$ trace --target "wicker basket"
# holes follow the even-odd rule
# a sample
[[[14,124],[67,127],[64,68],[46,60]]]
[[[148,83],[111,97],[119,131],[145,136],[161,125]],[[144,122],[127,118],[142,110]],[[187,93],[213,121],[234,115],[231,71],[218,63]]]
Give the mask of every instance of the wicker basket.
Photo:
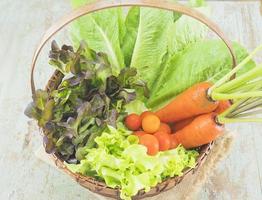
[[[68,15],[63,18],[47,30],[36,50],[33,57],[31,68],[31,86],[32,94],[35,95],[34,72],[36,64],[37,59],[42,49],[49,39],[65,26],[74,20],[86,14],[105,9],[110,8],[124,6],[141,6],[157,8],[166,10],[179,12],[192,17],[207,25],[211,30],[219,36],[228,48],[232,58],[233,67],[235,66],[236,62],[235,56],[232,47],[231,43],[225,36],[219,28],[215,24],[202,14],[194,10],[179,4],[172,3],[154,0],[116,0],[112,1],[106,0],[95,2],[95,3],[86,5],[74,11]],[[64,164],[63,160],[59,158],[56,154],[51,154],[57,167],[61,169],[68,174],[79,183],[79,184],[93,192],[98,193],[98,194],[116,199],[120,199],[119,195],[120,193],[119,188],[114,189],[107,187],[105,183],[98,181],[92,177],[88,177],[75,173],[71,172]],[[181,182],[185,176],[196,171],[206,159],[212,147],[213,143],[210,143],[199,148],[199,155],[195,169],[185,169],[183,175],[184,176],[169,178],[167,179],[153,188],[147,193],[143,190],[139,191],[137,195],[132,198],[135,199],[140,199],[153,196],[170,189]],[[56,70],[48,82],[46,89],[49,93],[57,88],[63,79],[64,77],[62,73]]]

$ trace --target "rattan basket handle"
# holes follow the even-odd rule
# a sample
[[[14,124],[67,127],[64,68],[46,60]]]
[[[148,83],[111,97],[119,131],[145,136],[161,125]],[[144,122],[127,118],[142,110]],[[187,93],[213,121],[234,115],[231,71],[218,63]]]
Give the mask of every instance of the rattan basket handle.
[[[32,94],[35,95],[34,71],[37,59],[42,49],[49,39],[65,26],[74,20],[86,14],[105,9],[109,8],[125,6],[140,6],[156,8],[163,9],[171,11],[175,11],[192,17],[206,25],[219,36],[228,48],[232,58],[233,68],[236,64],[236,59],[233,50],[231,42],[228,40],[224,34],[215,23],[199,12],[195,10],[177,3],[173,3],[157,0],[102,0],[94,3],[85,5],[75,10],[69,14],[62,18],[50,27],[43,36],[34,53],[31,66],[31,86]]]

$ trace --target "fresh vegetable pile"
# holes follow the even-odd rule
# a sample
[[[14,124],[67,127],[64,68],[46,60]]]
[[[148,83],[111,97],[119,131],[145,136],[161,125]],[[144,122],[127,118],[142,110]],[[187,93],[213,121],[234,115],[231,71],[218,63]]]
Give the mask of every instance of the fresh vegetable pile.
[[[262,65],[256,66],[251,59],[262,46],[249,55],[245,49],[237,43],[233,45],[239,66],[232,70],[232,60],[226,46],[220,41],[212,39],[206,39],[207,28],[195,20],[177,13],[151,8],[130,7],[126,13],[122,8],[112,8],[87,15],[76,21],[69,27],[73,46],[64,45],[60,48],[54,40],[49,55],[49,63],[57,69],[62,77],[61,83],[53,91],[37,90],[25,112],[26,115],[37,120],[40,127],[44,129],[44,142],[47,153],[54,153],[63,160],[71,171],[87,176],[91,176],[113,188],[120,188],[122,199],[129,199],[142,189],[148,191],[159,183],[170,177],[181,176],[186,168],[194,168],[199,154],[197,150],[200,146],[211,142],[224,133],[224,124],[232,122],[247,122],[254,121],[261,122],[262,120],[254,116],[261,111],[262,85],[261,87]],[[209,9],[205,2],[192,0],[188,5],[209,15]],[[93,1],[85,0],[72,0],[73,7],[77,7]],[[236,73],[237,79],[229,80],[231,76]]]

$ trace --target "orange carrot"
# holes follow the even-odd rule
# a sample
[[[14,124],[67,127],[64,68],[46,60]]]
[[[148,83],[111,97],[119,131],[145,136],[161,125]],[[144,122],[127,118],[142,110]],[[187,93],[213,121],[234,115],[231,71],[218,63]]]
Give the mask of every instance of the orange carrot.
[[[182,129],[175,133],[175,137],[178,143],[183,145],[186,148],[191,148],[200,146],[209,143],[214,140],[224,132],[224,126],[216,123],[215,118],[217,114],[213,112],[213,113],[204,114],[197,117],[188,125]]]
[[[218,114],[220,114],[224,112],[226,110],[231,106],[231,102],[227,100],[221,100],[220,99],[219,104],[215,111],[214,112]]]
[[[189,124],[195,119],[195,117],[191,117],[186,119],[185,119],[174,123],[172,127],[172,129],[173,131],[177,131],[182,129]],[[221,114],[223,112],[231,106],[231,102],[227,100],[221,100],[220,102],[219,100],[219,104],[218,106],[214,112],[218,114]]]
[[[212,84],[207,82],[204,82],[196,84],[182,93],[177,96],[177,97],[164,107],[156,112],[155,114],[160,118],[161,122],[174,122],[202,114],[209,113],[215,110],[218,106],[218,101],[213,101],[209,99],[207,95],[207,91],[211,86]]]

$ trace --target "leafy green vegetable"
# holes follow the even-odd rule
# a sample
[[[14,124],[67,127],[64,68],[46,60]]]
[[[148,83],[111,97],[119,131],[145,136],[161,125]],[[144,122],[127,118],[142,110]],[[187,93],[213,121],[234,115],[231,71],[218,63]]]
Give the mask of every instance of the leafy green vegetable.
[[[128,12],[125,22],[126,29],[126,33],[124,37],[124,42],[122,45],[122,49],[124,56],[126,66],[130,66],[131,61],[132,57],[133,50],[136,42],[137,35],[139,24],[140,12],[140,8],[138,7],[131,7]]]
[[[138,99],[137,99],[133,101],[128,104],[125,105],[125,109],[127,113],[131,114],[132,113],[142,113],[142,112],[147,110],[147,108],[144,102]]]
[[[144,79],[150,89],[155,87],[155,83],[163,66],[162,62],[172,54],[183,49],[188,45],[202,38],[206,32],[206,27],[190,17],[178,15],[178,13],[157,9],[141,7],[131,7],[128,12],[125,19],[122,8],[109,9],[88,15],[79,20],[73,25],[72,32],[72,37],[75,44],[79,43],[81,39],[85,39],[91,48],[96,50],[104,52],[108,55],[109,61],[113,67],[113,74],[117,74],[124,65],[133,67],[138,69],[138,75]],[[193,0],[188,2],[191,7],[196,7],[203,12],[207,12],[207,8],[204,1],[197,1]],[[73,7],[77,7],[94,1],[90,0],[72,0]]]
[[[155,156],[151,156],[147,155],[145,147],[138,144],[138,138],[132,135],[124,129],[116,129],[109,126],[102,134],[101,136],[96,138],[97,148],[92,149],[84,148],[85,154],[85,158],[78,164],[67,164],[67,166],[71,171],[80,173],[84,175],[99,177],[103,179],[108,186],[113,188],[120,187],[121,189],[121,198],[126,200],[131,199],[132,196],[136,195],[139,190],[143,189],[148,191],[166,178],[169,177],[179,176],[183,174],[183,170],[188,167],[192,169],[195,165],[197,155],[199,154],[195,151],[187,151],[181,146],[175,149],[159,153]]]
[[[49,64],[51,65],[64,74],[70,73],[71,72],[73,74],[77,74],[81,73],[82,69],[83,62],[81,56],[84,53],[93,56],[89,59],[96,59],[100,61],[102,60],[98,58],[101,55],[97,55],[92,50],[88,48],[85,42],[81,42],[76,52],[75,53],[72,46],[62,45],[61,50],[55,40],[51,44],[51,49],[49,53],[49,59],[50,57]],[[102,64],[109,65],[107,60]],[[86,63],[83,64],[86,65]]]
[[[173,98],[178,94],[186,89],[195,83],[207,80],[214,82],[220,78],[230,70],[232,66],[232,59],[227,48],[221,41],[217,40],[208,40],[206,41],[200,41],[189,46],[182,51],[176,54],[170,59],[162,72],[154,89],[151,93],[150,99],[148,101],[147,105],[152,108],[155,108],[164,104],[168,101]],[[234,43],[234,48],[237,58],[237,62],[239,62],[245,58],[248,54],[246,50],[241,46],[237,43]],[[254,62],[250,61],[243,70],[247,70],[255,66]],[[244,71],[239,72],[243,73]]]
[[[207,32],[206,26],[190,17],[176,13],[150,8],[145,8],[134,7],[130,8],[126,18],[125,24],[127,29],[122,48],[125,60],[126,66],[136,67],[138,69],[138,73],[147,83],[150,90],[155,87],[155,83],[158,78],[158,74],[160,73],[163,66],[163,62],[171,55],[183,49],[187,46],[203,38]],[[199,11],[209,14],[209,8],[205,5],[204,1],[190,1],[189,6],[196,7]]]
[[[95,138],[101,134],[107,125],[116,127],[118,123],[126,114],[125,105],[136,99],[137,94],[136,90],[144,92],[144,96],[147,96],[148,90],[145,83],[137,77],[137,72],[135,68],[125,68],[119,71],[119,76],[114,76],[106,53],[97,53],[82,42],[75,52],[72,46],[63,45],[61,49],[54,40],[51,45],[50,58],[50,63],[60,71],[66,75],[66,77],[57,88],[50,93],[39,89],[33,97],[33,101],[24,112],[30,117],[38,120],[39,126],[45,129],[45,140],[46,151],[50,153],[55,152],[59,154],[63,159],[71,162],[83,158],[81,147],[91,148],[95,146]]]
[[[181,17],[170,26],[167,34],[168,38],[168,51],[170,55],[172,55],[184,49],[191,44],[201,40],[206,37],[206,36],[208,32],[208,28],[204,24],[193,18],[185,15],[182,15]],[[196,10],[201,12],[207,15],[209,15],[210,9],[209,11],[209,7],[204,6],[204,7],[195,8]]]
[[[129,66],[137,68],[139,76],[143,78],[147,83],[149,88],[151,88],[153,84],[155,78],[159,72],[162,59],[165,54],[167,50],[167,28],[173,21],[173,14],[174,13],[157,9],[147,8],[142,8],[134,7],[129,10],[126,20],[127,32],[124,40],[125,42],[122,47],[124,54],[125,59],[127,66]]]
[[[25,114],[31,118],[34,118],[38,120],[38,125],[42,127],[52,118],[53,114],[54,102],[52,99],[48,99],[48,95],[46,91],[41,90],[37,90],[33,98],[34,101],[28,105],[25,111]]]
[[[117,75],[123,67],[125,67],[124,61],[124,57],[120,47],[120,43],[122,43],[125,32],[124,21],[124,17],[123,13],[122,8],[115,8],[113,9],[108,9],[96,12],[82,17],[74,22],[71,27],[71,34],[75,47],[79,45],[80,41],[84,39],[88,44],[90,48],[94,49],[96,51],[100,51],[106,53],[110,62],[112,66],[113,74]],[[74,8],[78,7],[86,3],[93,2],[88,0],[71,0],[72,4]]]
[[[118,16],[118,23],[119,31],[119,35],[120,49],[121,47],[125,41],[124,40],[125,34],[126,36],[127,28],[125,24],[125,16],[126,18],[124,11],[121,11],[121,8],[117,8],[120,10],[117,12]]]

